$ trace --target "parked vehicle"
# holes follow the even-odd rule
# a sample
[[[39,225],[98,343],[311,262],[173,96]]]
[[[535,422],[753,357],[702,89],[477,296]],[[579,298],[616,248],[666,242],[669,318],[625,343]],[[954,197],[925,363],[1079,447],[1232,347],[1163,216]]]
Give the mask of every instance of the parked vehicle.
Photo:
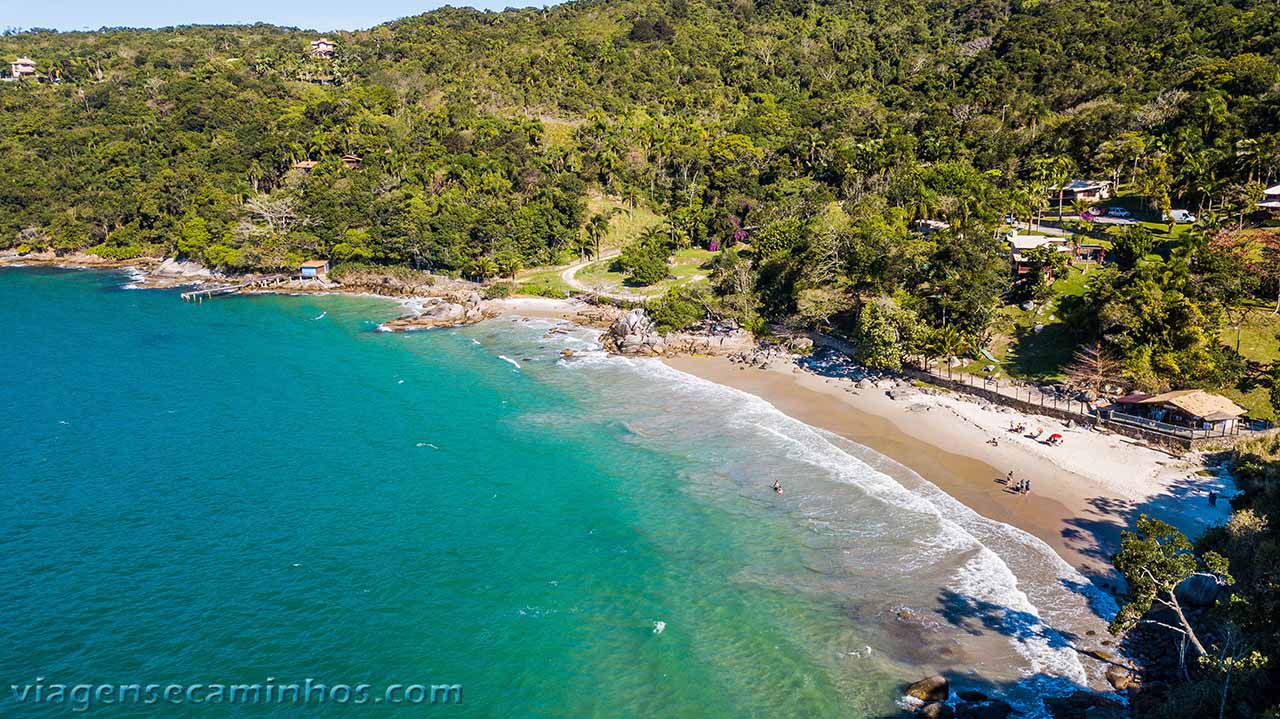
[[[1096,206],[1088,209],[1088,212],[1096,217],[1106,216],[1108,213],[1108,208],[1101,206]]]
[[[1111,217],[1128,218],[1131,213],[1126,209],[1122,207],[1110,207],[1106,209],[1106,214]]]
[[[1163,221],[1167,222],[1171,220],[1176,223],[1181,224],[1191,224],[1196,222],[1196,216],[1184,209],[1173,209],[1166,213],[1162,213],[1162,217]]]

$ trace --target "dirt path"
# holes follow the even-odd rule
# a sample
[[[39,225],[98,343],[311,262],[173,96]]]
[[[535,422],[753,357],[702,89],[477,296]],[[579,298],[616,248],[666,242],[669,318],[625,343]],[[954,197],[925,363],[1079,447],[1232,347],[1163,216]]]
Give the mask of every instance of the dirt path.
[[[561,271],[561,279],[568,285],[578,291],[592,293],[613,299],[631,302],[642,302],[650,298],[646,295],[632,293],[609,291],[587,285],[576,278],[577,273],[584,268],[598,260],[602,261],[612,259],[620,254],[620,250],[614,249],[604,251],[599,258],[586,259],[570,264]]]

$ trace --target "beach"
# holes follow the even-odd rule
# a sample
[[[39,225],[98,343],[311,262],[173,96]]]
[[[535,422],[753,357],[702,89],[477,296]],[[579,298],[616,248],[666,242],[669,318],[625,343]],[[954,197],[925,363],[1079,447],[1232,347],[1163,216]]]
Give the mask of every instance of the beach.
[[[1029,416],[974,398],[952,393],[909,392],[909,398],[893,400],[882,386],[858,389],[852,379],[823,377],[792,363],[775,361],[766,369],[735,364],[725,357],[683,356],[663,360],[672,368],[761,397],[787,415],[865,446],[895,460],[987,518],[1017,527],[1044,541],[1081,573],[1105,586],[1115,580],[1108,558],[1118,548],[1121,530],[1131,527],[1141,513],[1151,515],[1175,526],[1192,537],[1229,517],[1230,481],[1207,472],[1200,457],[1176,458],[1117,435],[1100,433],[1044,417]],[[1008,428],[1025,422],[1029,434],[1042,427],[1045,437],[1056,432],[1064,434],[1063,446],[1050,446]],[[1016,480],[1031,480],[1031,493],[1019,494],[1005,486],[1010,470]],[[1220,495],[1214,507],[1208,503],[1210,490]],[[998,446],[987,443],[996,437]]]

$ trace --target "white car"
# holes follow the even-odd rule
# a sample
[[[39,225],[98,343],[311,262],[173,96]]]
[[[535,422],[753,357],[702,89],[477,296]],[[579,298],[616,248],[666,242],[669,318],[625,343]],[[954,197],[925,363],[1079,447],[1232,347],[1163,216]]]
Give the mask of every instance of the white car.
[[[1196,216],[1184,209],[1174,209],[1166,213],[1162,213],[1162,219],[1167,222],[1171,220],[1176,223],[1181,224],[1192,224],[1196,222]]]
[[[1107,216],[1112,217],[1126,218],[1130,216],[1131,213],[1126,209],[1122,207],[1109,207],[1106,211]]]

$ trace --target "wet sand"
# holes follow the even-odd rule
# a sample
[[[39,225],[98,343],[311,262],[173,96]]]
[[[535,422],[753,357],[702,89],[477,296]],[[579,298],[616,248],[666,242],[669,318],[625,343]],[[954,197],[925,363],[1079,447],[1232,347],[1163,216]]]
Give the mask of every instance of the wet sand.
[[[1151,513],[1192,533],[1226,515],[1223,501],[1213,512],[1194,498],[1181,498],[1171,485],[1196,466],[1137,447],[1118,447],[1116,438],[1085,431],[1071,437],[1077,452],[1089,453],[1088,442],[1098,443],[1094,451],[1101,456],[1104,442],[1109,442],[1108,451],[1123,458],[1132,457],[1134,477],[1148,475],[1171,486],[1169,497],[1140,497],[1150,490],[1150,481],[1136,482],[1132,496],[1072,472],[1006,438],[997,447],[985,443],[994,435],[925,398],[919,402],[890,399],[882,389],[855,390],[851,381],[822,377],[789,365],[764,370],[735,364],[722,357],[677,357],[664,360],[675,369],[758,396],[794,418],[852,440],[902,464],[985,517],[1020,528],[1041,539],[1084,575],[1106,583],[1114,577],[1108,559],[1118,546],[1121,530],[1131,525],[1138,511],[1151,507]],[[1010,469],[1017,479],[1031,478],[1033,491],[1029,494],[1012,493],[1004,483]],[[1168,517],[1158,513],[1161,506],[1169,507]],[[1181,511],[1184,502],[1196,511]],[[1024,417],[1010,411],[1008,418]]]

